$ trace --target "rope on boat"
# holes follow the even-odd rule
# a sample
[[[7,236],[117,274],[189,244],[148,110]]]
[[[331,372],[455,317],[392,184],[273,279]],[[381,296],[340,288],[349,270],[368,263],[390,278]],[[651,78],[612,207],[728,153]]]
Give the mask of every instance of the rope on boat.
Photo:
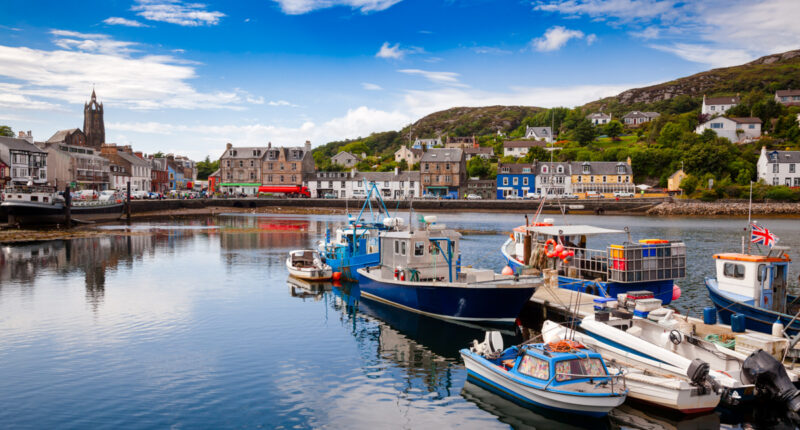
[[[704,337],[704,341],[705,340],[724,347],[730,349],[734,349],[736,341],[735,336],[727,334],[709,334]]]

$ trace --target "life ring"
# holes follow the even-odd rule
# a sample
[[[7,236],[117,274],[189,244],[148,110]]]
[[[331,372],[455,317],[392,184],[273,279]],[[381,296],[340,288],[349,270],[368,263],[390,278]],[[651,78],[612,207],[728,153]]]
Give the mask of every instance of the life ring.
[[[536,222],[531,224],[533,226],[553,226],[553,224],[551,223],[540,222]]]
[[[556,244],[556,243],[554,239],[548,239],[545,243],[544,247],[546,256],[549,258],[552,258],[556,256],[556,250],[555,252]],[[550,249],[550,245],[552,245],[552,249]]]

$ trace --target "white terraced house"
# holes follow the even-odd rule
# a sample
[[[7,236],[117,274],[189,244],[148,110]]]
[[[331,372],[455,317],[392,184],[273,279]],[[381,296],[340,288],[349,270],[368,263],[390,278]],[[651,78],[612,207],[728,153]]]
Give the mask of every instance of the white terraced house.
[[[751,117],[739,118],[716,117],[697,126],[696,131],[697,134],[702,134],[705,130],[709,129],[713,131],[720,137],[724,137],[728,139],[732,142],[740,143],[749,141],[761,137],[761,119]]]
[[[701,114],[713,116],[722,115],[731,108],[739,104],[740,100],[739,96],[715,97],[708,98],[704,94]]]
[[[758,179],[763,181],[769,185],[782,185],[794,187],[800,187],[800,151],[767,151],[766,147],[762,147],[761,152],[757,164],[757,171]]]
[[[318,172],[310,173],[304,176],[303,185],[307,187],[312,197],[319,198],[343,198],[352,199],[365,198],[369,188],[369,183],[375,183],[382,197],[386,199],[401,199],[417,197],[421,197],[420,171],[401,171],[397,167],[394,171],[386,172],[359,172],[354,169],[348,172]]]
[[[28,133],[24,138],[6,137],[0,137],[0,158],[9,162],[10,178],[10,182],[17,185],[24,185],[30,182],[36,185],[41,185],[46,184],[48,180],[47,171],[47,153],[32,143],[33,139]]]

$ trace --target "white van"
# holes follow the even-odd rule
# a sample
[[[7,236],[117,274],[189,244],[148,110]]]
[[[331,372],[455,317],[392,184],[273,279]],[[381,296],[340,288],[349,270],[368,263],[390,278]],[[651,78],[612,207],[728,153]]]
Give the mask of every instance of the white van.
[[[81,190],[77,193],[77,197],[82,200],[92,200],[97,199],[98,195],[97,191],[90,189],[83,189],[85,190]]]

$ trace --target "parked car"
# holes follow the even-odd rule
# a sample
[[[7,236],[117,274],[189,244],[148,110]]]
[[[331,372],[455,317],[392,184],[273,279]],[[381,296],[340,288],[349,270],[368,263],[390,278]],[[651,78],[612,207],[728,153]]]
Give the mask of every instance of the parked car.
[[[541,199],[542,197],[543,196],[539,193],[527,193],[524,198],[527,199]]]
[[[579,198],[577,195],[569,193],[564,193],[566,194],[562,194],[560,198],[565,199],[577,199]]]
[[[76,195],[77,198],[83,200],[93,200],[98,198],[98,192],[94,190],[90,189],[86,189],[84,190],[80,190]]]
[[[636,195],[632,192],[622,192],[618,191],[613,193],[613,196],[617,198],[632,198]]]
[[[475,194],[468,194],[466,197],[467,200],[480,200],[483,198],[479,195]]]
[[[516,194],[509,194],[504,197],[505,200],[517,200],[522,199],[522,197]]]
[[[327,193],[323,195],[323,198],[328,199],[333,199],[337,198],[337,195],[332,193]]]
[[[136,190],[131,193],[131,198],[134,199],[143,199],[148,198],[148,192],[140,190]]]
[[[438,196],[434,194],[429,193],[421,195],[421,198],[426,199],[436,199]]]
[[[589,199],[600,199],[604,198],[604,195],[595,191],[587,191],[586,194],[586,198]]]

